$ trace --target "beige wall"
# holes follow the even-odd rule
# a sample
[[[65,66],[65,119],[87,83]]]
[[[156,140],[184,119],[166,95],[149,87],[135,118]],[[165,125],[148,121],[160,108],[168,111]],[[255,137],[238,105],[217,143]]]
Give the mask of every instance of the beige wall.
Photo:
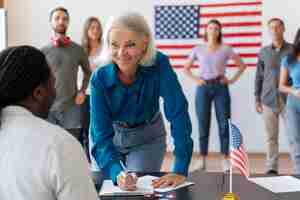
[[[14,45],[29,44],[40,47],[49,42],[51,34],[51,30],[48,20],[50,10],[57,6],[64,6],[69,10],[71,18],[68,34],[75,42],[80,42],[80,40],[83,24],[87,17],[93,15],[99,17],[102,23],[105,24],[109,17],[128,10],[138,11],[144,15],[152,28],[154,24],[153,15],[153,7],[156,2],[180,2],[188,4],[194,0],[118,0],[105,1],[93,0],[84,1],[64,0],[49,0],[45,1],[37,0],[5,0],[8,18],[8,45]],[[245,145],[250,152],[265,152],[265,134],[262,117],[256,113],[254,107],[255,104],[253,95],[254,87],[255,68],[249,68],[239,81],[231,87],[232,105],[232,120],[238,125],[245,137]],[[283,18],[286,24],[286,31],[285,36],[288,41],[292,41],[295,33],[300,24],[298,20],[300,16],[298,1],[294,0],[279,1],[269,0],[263,0],[263,21],[266,26],[267,20],[274,16]],[[195,142],[195,150],[198,150],[198,133],[195,109],[195,97],[196,85],[185,76],[181,69],[176,70],[179,80],[188,99],[191,118],[193,126],[193,138]],[[212,119],[210,151],[217,152],[219,149],[219,142],[215,114],[213,113]],[[280,151],[288,152],[288,146],[283,125],[280,137]],[[269,33],[264,25],[263,33],[263,43],[268,44],[270,40]],[[234,72],[235,68],[228,70],[229,78]],[[243,0],[221,0],[224,2],[245,1]],[[216,2],[216,0],[204,0],[207,1]],[[197,3],[203,1],[193,1]],[[173,143],[168,141],[168,144]]]

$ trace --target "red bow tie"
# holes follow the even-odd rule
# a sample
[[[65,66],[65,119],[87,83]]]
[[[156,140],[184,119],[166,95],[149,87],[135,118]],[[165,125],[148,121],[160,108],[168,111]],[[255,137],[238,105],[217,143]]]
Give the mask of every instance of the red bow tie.
[[[66,47],[70,44],[70,40],[71,41],[69,37],[51,37],[51,41],[53,45],[53,46],[58,47]]]

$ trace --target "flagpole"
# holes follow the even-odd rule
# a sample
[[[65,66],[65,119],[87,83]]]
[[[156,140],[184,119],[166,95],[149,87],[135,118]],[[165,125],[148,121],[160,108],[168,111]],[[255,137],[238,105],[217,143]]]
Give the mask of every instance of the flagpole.
[[[224,194],[223,199],[221,200],[239,200],[239,198],[235,193],[234,194],[232,189],[233,185],[232,178],[233,180],[233,172],[232,159],[232,155],[231,155],[233,151],[233,133],[233,123],[232,125],[231,120],[229,117],[228,121],[229,129],[229,158],[230,163],[229,180],[229,192]]]
[[[229,156],[230,167],[229,178],[229,192],[232,193],[232,167],[230,154]],[[229,117],[228,121],[229,129],[229,154],[231,153],[232,136],[231,133],[232,135],[231,131],[232,133],[231,126],[231,120]]]

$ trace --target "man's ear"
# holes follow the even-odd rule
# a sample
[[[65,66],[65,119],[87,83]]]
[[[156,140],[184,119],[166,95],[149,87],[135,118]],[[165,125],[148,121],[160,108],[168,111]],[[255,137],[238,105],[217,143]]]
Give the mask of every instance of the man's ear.
[[[44,87],[41,85],[38,86],[33,90],[32,95],[33,100],[40,101],[38,102],[43,101],[43,99],[45,95],[46,91],[47,92],[45,87]]]

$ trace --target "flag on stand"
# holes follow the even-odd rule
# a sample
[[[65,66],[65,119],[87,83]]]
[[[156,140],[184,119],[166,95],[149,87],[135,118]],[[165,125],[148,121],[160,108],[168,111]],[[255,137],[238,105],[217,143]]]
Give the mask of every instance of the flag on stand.
[[[223,39],[223,43],[232,46],[235,52],[239,54],[247,66],[253,67],[256,66],[257,58],[258,53],[261,47],[262,35],[262,0],[203,0],[199,1],[191,0],[156,0],[154,11],[154,26],[157,48],[169,56],[172,67],[182,67],[187,60],[189,54],[194,46],[203,43],[203,39],[204,31],[208,21],[212,19],[216,19],[220,21],[222,25]],[[231,61],[228,65],[230,67],[235,67]]]
[[[248,178],[249,178],[250,174],[249,169],[249,164],[248,157],[243,144],[243,138],[241,134],[239,129],[233,124],[230,121],[229,123],[230,129],[231,135],[230,133],[231,138],[230,145],[230,160],[232,167],[236,168],[237,169],[241,172],[241,174]]]

